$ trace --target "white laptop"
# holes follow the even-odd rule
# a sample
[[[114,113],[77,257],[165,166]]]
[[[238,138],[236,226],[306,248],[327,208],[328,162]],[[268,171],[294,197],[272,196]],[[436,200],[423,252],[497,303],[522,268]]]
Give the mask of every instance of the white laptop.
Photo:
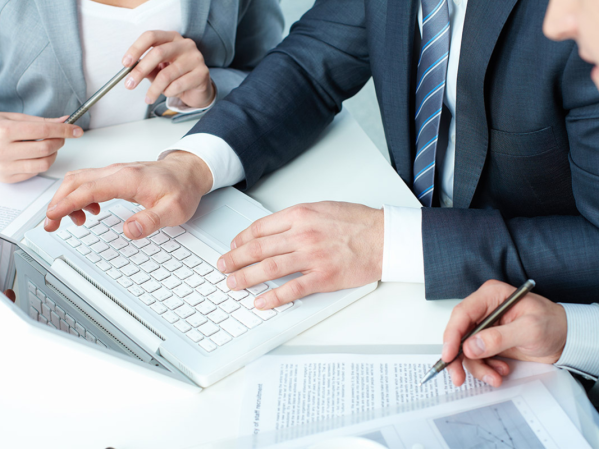
[[[84,226],[77,227],[67,218],[56,233],[47,233],[41,227],[25,233],[25,246],[47,265],[47,270],[104,319],[146,352],[153,361],[200,386],[207,387],[321,321],[375,289],[376,283],[357,288],[330,293],[313,295],[271,311],[258,311],[252,306],[256,296],[287,281],[289,277],[258,285],[241,292],[228,291],[225,277],[215,268],[217,259],[228,250],[231,240],[254,221],[269,214],[260,204],[233,188],[224,188],[204,197],[194,217],[181,227],[165,228],[146,239],[131,241],[124,236],[122,228],[125,220],[139,210],[140,206],[119,200],[103,203],[100,216],[89,215]],[[26,304],[33,315],[41,321],[70,333],[73,338],[81,337],[79,331],[49,308],[30,295],[33,304]],[[109,342],[97,340],[99,345],[110,346]],[[104,332],[103,338],[110,340],[110,332]]]

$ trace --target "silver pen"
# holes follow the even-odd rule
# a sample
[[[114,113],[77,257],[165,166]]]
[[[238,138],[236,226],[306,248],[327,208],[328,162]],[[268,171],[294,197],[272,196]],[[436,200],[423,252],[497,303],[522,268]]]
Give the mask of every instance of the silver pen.
[[[449,365],[455,361],[463,352],[462,344],[469,338],[481,331],[490,327],[498,321],[508,310],[533,289],[536,284],[534,281],[529,279],[502,303],[486,318],[470,332],[461,339],[461,343],[459,351],[455,358],[447,364],[441,359],[430,369],[418,385],[421,386],[428,381],[433,378],[442,371]]]
[[[126,67],[121,70],[109,81],[93,95],[80,107],[63,122],[69,124],[73,124],[80,118],[96,103],[114,87],[128,74],[135,68],[139,61],[137,61],[130,67]]]

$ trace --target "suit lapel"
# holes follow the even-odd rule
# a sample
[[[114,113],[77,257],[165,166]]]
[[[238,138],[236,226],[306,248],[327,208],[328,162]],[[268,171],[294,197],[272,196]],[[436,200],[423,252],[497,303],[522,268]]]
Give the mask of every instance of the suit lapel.
[[[79,29],[79,23],[76,0],[35,0],[43,25],[57,59],[70,86],[81,104],[86,100],[86,86],[83,73],[82,53]]]
[[[383,80],[379,100],[382,106],[387,141],[393,164],[401,178],[411,186],[412,168],[412,152],[405,150],[412,148],[413,132],[413,123],[411,97],[412,59],[419,0],[413,0],[406,2],[387,0],[387,17],[385,35],[385,53],[387,60],[388,70],[383,71]]]
[[[457,134],[454,182],[454,208],[468,208],[471,202],[480,178],[485,162],[488,149],[489,136],[485,102],[485,75],[497,41],[507,20],[518,0],[484,1],[472,0],[468,3],[463,33],[457,85]]]
[[[203,36],[207,23],[209,15],[211,3],[211,0],[182,0],[181,4],[183,25],[183,35],[187,36],[191,35],[196,36]]]

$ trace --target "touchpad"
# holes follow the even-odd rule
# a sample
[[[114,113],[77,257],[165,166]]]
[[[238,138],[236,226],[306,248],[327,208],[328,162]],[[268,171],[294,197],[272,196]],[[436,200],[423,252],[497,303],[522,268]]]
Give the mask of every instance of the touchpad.
[[[242,231],[251,225],[251,221],[226,205],[219,208],[188,223],[190,225],[204,232],[227,248],[230,248],[231,241]]]

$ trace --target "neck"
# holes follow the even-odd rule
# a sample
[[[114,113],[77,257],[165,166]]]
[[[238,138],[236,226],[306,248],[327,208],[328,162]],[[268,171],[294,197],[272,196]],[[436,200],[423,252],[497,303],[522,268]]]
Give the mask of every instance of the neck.
[[[107,5],[117,7],[130,9],[134,9],[139,6],[148,1],[149,0],[93,0],[93,1]]]

